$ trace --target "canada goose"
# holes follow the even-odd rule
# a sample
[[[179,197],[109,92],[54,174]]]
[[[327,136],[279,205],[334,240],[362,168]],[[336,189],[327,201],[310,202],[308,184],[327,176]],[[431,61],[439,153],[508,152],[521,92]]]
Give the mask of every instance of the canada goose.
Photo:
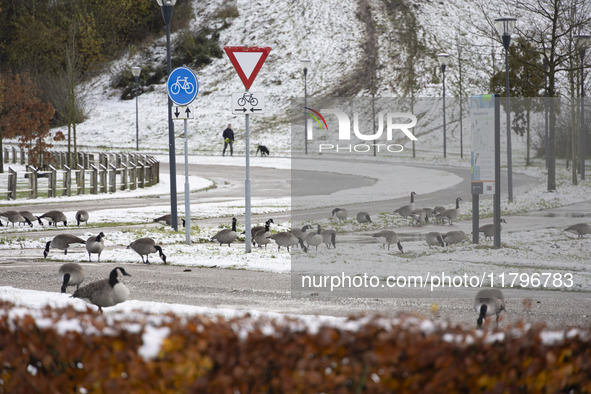
[[[306,243],[308,244],[308,248],[310,248],[310,246],[315,246],[317,251],[319,245],[323,242],[323,238],[321,234],[321,227],[319,224],[317,227],[317,232],[308,234],[306,237]]]
[[[64,254],[67,254],[67,250],[70,245],[76,243],[85,244],[84,240],[76,236],[68,234],[60,234],[56,236],[51,240],[47,242],[44,252],[44,258],[46,258],[49,252],[50,247],[59,249],[64,250]]]
[[[308,230],[312,229],[312,225],[306,225],[299,229],[293,229],[289,231],[301,241],[305,241],[308,234]]]
[[[134,241],[127,246],[127,249],[131,249],[130,248],[140,255],[144,264],[150,264],[148,258],[149,258],[149,254],[158,252],[161,259],[166,265],[166,257],[163,252],[161,247],[155,243],[155,241],[151,238],[147,237],[145,238],[141,238]],[[146,258],[144,262],[144,254]]]
[[[474,303],[475,310],[479,315],[477,322],[477,327],[481,328],[484,320],[486,316],[490,316],[496,313],[496,325],[498,326],[500,312],[505,310],[505,301],[503,293],[498,289],[482,289],[477,294]]]
[[[235,241],[238,235],[236,228],[237,219],[234,217],[232,220],[232,229],[224,229],[220,231],[216,234],[209,240],[214,241],[218,241],[220,245],[224,244],[228,244],[229,248],[231,243]]]
[[[428,222],[426,210],[422,209],[415,209],[411,212],[410,216],[413,220],[413,224],[419,225],[423,222]]]
[[[290,246],[295,246],[299,244],[306,253],[307,249],[302,240],[297,237],[291,232],[287,231],[270,235],[268,238],[273,239],[277,243],[279,252],[281,246],[286,247],[289,253]]]
[[[494,224],[487,224],[480,227],[479,227],[478,231],[483,233],[485,237],[485,240],[489,239],[494,236]],[[506,219],[501,218],[500,221],[502,223],[508,223],[504,220]],[[501,229],[502,231],[502,227],[501,225]],[[591,227],[590,230],[591,232]]]
[[[265,230],[267,224],[270,228],[270,223],[274,223],[273,219],[271,218],[265,222],[265,225],[252,227],[251,230],[251,239],[254,246],[255,244],[255,240],[254,242],[255,235],[259,232],[263,230]],[[242,234],[246,234],[246,230],[241,233]]]
[[[172,216],[171,214],[167,214],[165,215],[164,215],[155,219],[154,218],[154,222],[157,222],[164,225],[171,226],[172,224]],[[182,226],[185,227],[185,219],[181,219]]]
[[[110,273],[109,278],[93,282],[83,287],[76,290],[71,297],[82,299],[87,302],[96,305],[99,309],[99,313],[103,313],[102,308],[112,306],[125,301],[128,299],[130,291],[123,283],[118,280],[118,270],[125,276],[131,276],[121,267],[115,267]]]
[[[98,262],[100,262],[100,256],[104,248],[104,241],[103,239],[105,236],[103,232],[101,232],[96,236],[92,236],[87,239],[86,244],[86,248],[88,252],[89,258],[89,263],[91,260],[91,253],[98,253]]]
[[[429,232],[426,236],[426,241],[430,248],[432,247],[430,246],[436,245],[445,246],[444,241],[442,235],[438,232]]]
[[[388,246],[388,250],[390,250],[390,245],[393,244],[397,244],[398,248],[402,254],[403,252],[404,254],[402,246],[397,235],[394,231],[390,230],[382,230],[372,235],[373,237],[378,238],[384,238],[383,243],[384,249],[387,244]]]
[[[67,226],[67,219],[63,212],[55,210],[54,210],[47,212],[40,216],[39,219],[43,219],[43,218],[47,219],[50,225],[53,223],[53,225],[57,227],[57,223],[59,222],[63,222],[64,226]]]
[[[336,216],[339,221],[343,221],[347,219],[348,213],[346,209],[336,208],[332,210],[332,216],[334,217]]]
[[[570,226],[565,229],[564,231],[569,232],[576,234],[579,238],[583,238],[585,234],[590,234],[591,232],[591,227],[589,224],[585,223],[579,223]]]
[[[435,216],[436,222],[441,223],[443,223],[444,220],[445,219],[439,216],[442,212],[446,211],[446,208],[443,206],[436,206],[433,208],[432,215],[434,218]]]
[[[66,293],[66,288],[69,286],[76,286],[77,290],[85,278],[84,271],[81,265],[77,263],[66,263],[61,266],[58,271],[58,278],[62,284],[61,291],[62,293]]]
[[[363,211],[357,214],[356,218],[359,223],[372,223],[372,221],[368,213]]]
[[[40,220],[38,216],[33,215],[31,212],[27,211],[19,211],[19,212],[23,217],[28,219],[30,222],[36,221],[41,225],[43,225],[42,221]]]
[[[466,239],[466,234],[462,231],[450,231],[443,235],[443,239],[446,245],[448,246],[454,244],[460,243]]]
[[[453,220],[455,220],[457,217],[459,213],[459,201],[463,201],[462,200],[459,196],[457,199],[456,197],[456,208],[448,209],[438,214],[437,217],[443,220],[447,219],[450,225],[452,224]]]
[[[431,208],[426,207],[428,208],[422,208],[422,209],[425,213],[425,220],[427,223],[432,216],[435,209]]]
[[[8,211],[6,211],[0,214],[1,217],[5,218],[6,221],[12,223],[12,227],[14,228],[14,224],[17,223],[25,223],[31,226],[32,227],[33,226],[32,222],[28,219],[22,216],[19,212],[12,210]]]
[[[331,245],[335,248],[336,248],[336,231],[333,229],[328,229],[320,231],[322,236],[323,240],[329,250]]]
[[[89,215],[87,211],[83,210],[80,210],[76,212],[75,217],[77,222],[77,226],[79,226],[81,222],[85,222],[87,224],[89,217]]]
[[[413,211],[415,208],[414,197],[416,194],[414,191],[410,193],[410,203],[409,205],[405,205],[393,211],[395,212],[392,213],[396,213],[400,215],[405,218],[411,215]]]
[[[266,250],[266,248],[268,243],[270,243],[270,238],[269,240],[270,235],[269,228],[270,225],[267,223],[262,230],[259,230],[253,237],[253,243],[254,243],[258,244],[259,248],[263,245],[264,245]]]

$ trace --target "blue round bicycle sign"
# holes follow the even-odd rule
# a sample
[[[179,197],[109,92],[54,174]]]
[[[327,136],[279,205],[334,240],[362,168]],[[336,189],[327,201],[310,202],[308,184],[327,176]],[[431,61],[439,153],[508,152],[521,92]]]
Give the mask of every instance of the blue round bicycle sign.
[[[167,86],[168,94],[171,100],[176,104],[180,106],[185,106],[191,103],[196,98],[199,88],[198,81],[193,71],[186,67],[178,67],[171,72],[168,79]]]

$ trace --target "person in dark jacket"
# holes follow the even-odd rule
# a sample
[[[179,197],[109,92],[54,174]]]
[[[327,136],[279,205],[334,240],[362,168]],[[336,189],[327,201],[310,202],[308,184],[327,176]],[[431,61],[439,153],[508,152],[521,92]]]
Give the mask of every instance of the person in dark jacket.
[[[231,127],[231,124],[228,124],[227,128],[224,130],[222,136],[224,140],[223,156],[225,156],[225,154],[228,144],[230,147],[230,152],[231,156],[233,155],[233,151],[234,133]]]

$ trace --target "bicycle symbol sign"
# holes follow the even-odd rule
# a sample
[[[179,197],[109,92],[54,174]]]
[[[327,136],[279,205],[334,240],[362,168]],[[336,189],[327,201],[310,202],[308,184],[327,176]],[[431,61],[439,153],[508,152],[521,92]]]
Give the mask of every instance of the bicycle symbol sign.
[[[241,114],[264,114],[264,104],[265,98],[264,94],[260,93],[252,92],[237,92],[232,94],[232,103],[231,105],[232,113],[236,115]]]
[[[199,89],[199,85],[196,77],[193,71],[186,67],[178,67],[171,72],[168,79],[167,86],[168,95],[173,102],[178,105],[183,106],[190,104],[196,97]]]

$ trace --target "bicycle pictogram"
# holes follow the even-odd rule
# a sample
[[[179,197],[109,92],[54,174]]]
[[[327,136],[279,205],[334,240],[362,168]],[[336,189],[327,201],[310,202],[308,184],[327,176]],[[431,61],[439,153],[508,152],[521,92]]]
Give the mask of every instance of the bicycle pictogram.
[[[245,92],[242,97],[237,100],[237,104],[242,107],[246,106],[247,101],[251,106],[256,107],[258,103],[258,100],[254,97],[252,93],[249,93],[251,94]]]
[[[173,95],[176,95],[180,93],[181,89],[185,91],[186,94],[192,94],[194,90],[194,85],[190,82],[187,81],[188,77],[181,78],[180,76],[179,76],[174,84],[171,85],[170,90]]]

